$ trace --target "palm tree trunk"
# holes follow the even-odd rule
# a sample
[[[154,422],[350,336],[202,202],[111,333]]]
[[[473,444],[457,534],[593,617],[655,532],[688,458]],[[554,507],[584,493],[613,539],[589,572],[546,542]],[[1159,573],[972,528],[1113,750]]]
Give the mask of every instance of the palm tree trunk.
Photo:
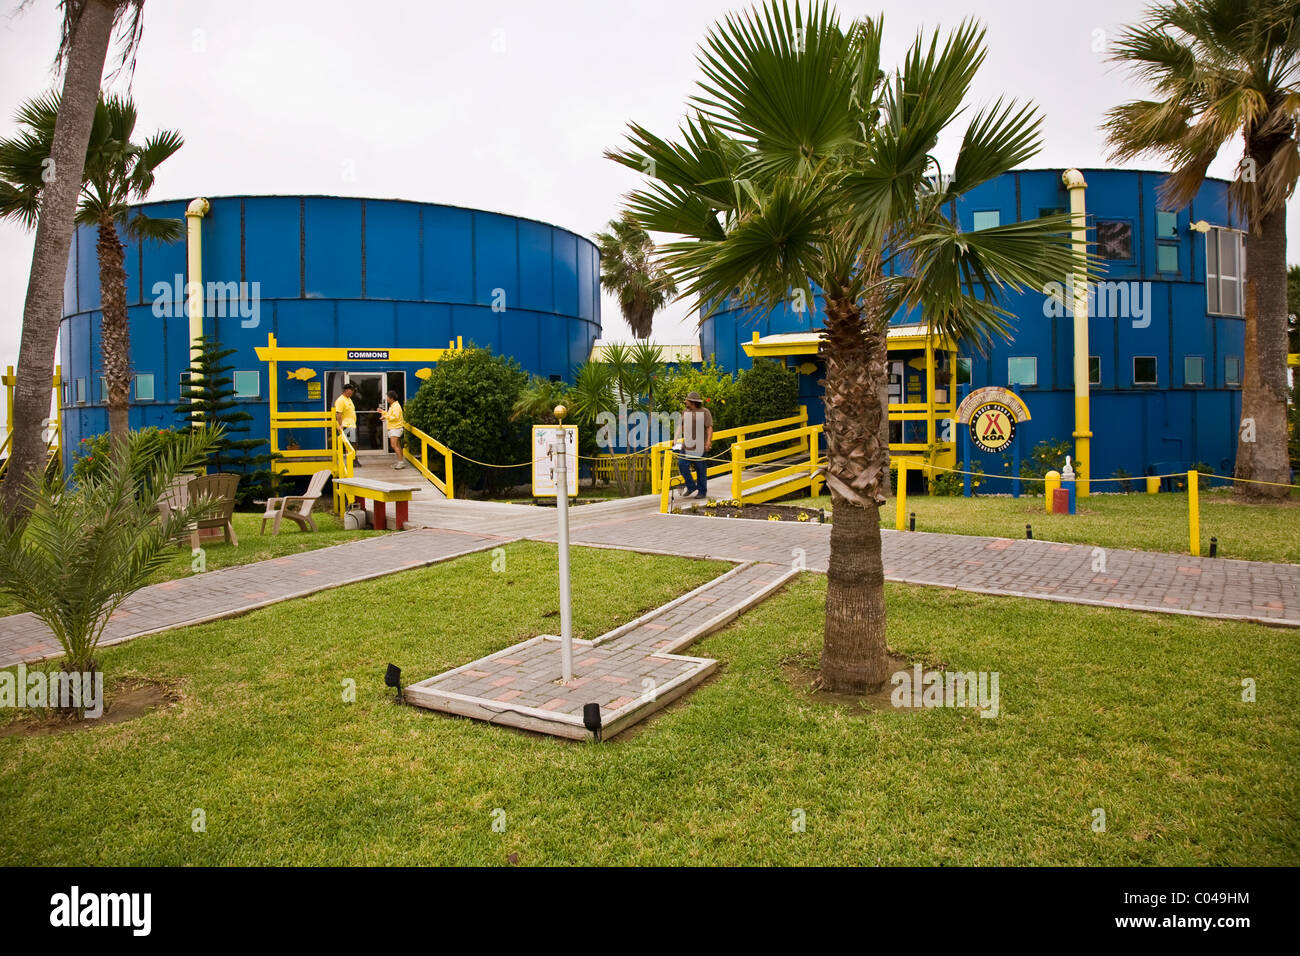
[[[1244,369],[1242,389],[1242,425],[1253,422],[1254,428],[1239,428],[1235,477],[1275,483],[1279,485],[1237,484],[1234,490],[1238,496],[1255,499],[1285,497],[1290,476],[1287,422],[1287,326],[1286,209],[1283,205],[1261,218],[1258,232],[1252,231],[1247,240]]]
[[[9,521],[16,521],[28,510],[22,491],[43,472],[47,450],[41,438],[42,423],[49,416],[52,377],[68,257],[86,152],[114,17],[114,0],[92,0],[84,5],[69,49],[59,111],[53,135],[51,154],[53,177],[43,189],[25,305],[16,384],[13,401],[14,431],[10,464],[6,479],[0,487],[0,509]]]
[[[128,436],[129,392],[131,373],[129,330],[126,305],[124,250],[111,217],[99,223],[97,245],[101,294],[101,356],[107,394],[111,446],[116,453],[124,448]]]
[[[821,685],[834,693],[866,694],[880,688],[887,678],[888,659],[879,509],[887,497],[889,474],[887,407],[885,400],[886,349],[884,328],[868,328],[859,306],[851,298],[828,299],[822,353],[826,363],[825,399],[827,460],[825,480],[832,496],[834,519],[832,527],[821,672]]]

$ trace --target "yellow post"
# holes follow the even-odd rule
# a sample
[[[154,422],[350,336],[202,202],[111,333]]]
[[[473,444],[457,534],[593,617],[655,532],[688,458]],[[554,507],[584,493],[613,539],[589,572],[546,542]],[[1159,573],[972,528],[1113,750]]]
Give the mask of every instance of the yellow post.
[[[1048,514],[1053,513],[1053,492],[1061,487],[1061,476],[1059,471],[1052,470],[1047,472],[1045,476],[1044,489],[1046,502],[1045,509]]]
[[[1148,476],[1146,479],[1146,492],[1150,494],[1156,494],[1159,492],[1161,478],[1154,476]]]
[[[1082,266],[1078,266],[1072,277],[1074,336],[1073,368],[1074,372],[1075,426],[1073,434],[1075,445],[1074,465],[1076,472],[1076,497],[1089,497],[1089,479],[1091,468],[1090,440],[1092,436],[1090,428],[1089,371],[1087,276]],[[1073,218],[1072,241],[1075,254],[1082,257],[1086,251],[1087,223],[1085,194],[1087,185],[1081,172],[1075,168],[1063,172],[1062,180],[1069,193],[1071,214]]]
[[[191,385],[196,371],[197,357],[194,349],[196,340],[204,334],[204,296],[202,274],[202,248],[201,231],[202,219],[209,212],[210,204],[206,198],[196,198],[188,204],[185,214],[187,226],[187,307],[190,355]],[[201,399],[197,396],[191,396],[191,403]]]
[[[810,431],[808,436],[809,442],[809,488],[810,496],[816,496],[817,492],[817,488],[816,475],[818,463],[818,437],[816,431]]]
[[[1199,524],[1199,475],[1197,471],[1193,470],[1187,473],[1188,489],[1190,552],[1193,556],[1200,556]]]
[[[445,477],[445,496],[449,500],[454,498],[454,491],[453,468],[454,455],[449,450],[444,453]]]
[[[671,470],[673,458],[673,453],[671,449],[665,449],[663,455],[663,467],[660,484],[661,488],[660,493],[661,500],[660,505],[660,513],[669,514],[671,507]]]
[[[927,384],[926,389],[926,440],[927,446],[934,446],[936,438],[935,405],[935,372],[934,351],[930,332],[928,327],[925,342],[925,367]]]
[[[276,340],[273,333],[268,333],[267,345],[268,359],[268,375],[269,379],[268,392],[270,432],[270,454],[274,456],[279,453],[277,415],[278,417],[278,361],[276,355]]]
[[[898,474],[896,492],[896,530],[901,531],[906,530],[906,513],[907,459],[901,457],[898,461]]]
[[[742,450],[743,438],[734,442],[731,448],[731,498],[739,504],[742,500],[742,481],[743,459]]]

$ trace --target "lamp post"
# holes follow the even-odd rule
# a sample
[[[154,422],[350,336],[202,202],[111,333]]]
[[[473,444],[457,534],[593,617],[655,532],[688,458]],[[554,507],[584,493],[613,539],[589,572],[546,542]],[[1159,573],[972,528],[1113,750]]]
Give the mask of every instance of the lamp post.
[[[562,680],[567,682],[573,679],[573,665],[568,521],[568,485],[566,459],[567,434],[562,422],[568,410],[562,404],[554,407],[554,414],[560,425],[558,435],[553,444],[557,501],[560,592],[561,646]]]
[[[1078,497],[1088,497],[1090,492],[1089,481],[1092,467],[1090,415],[1088,323],[1089,315],[1087,273],[1081,264],[1072,275],[1074,340],[1073,369],[1074,373],[1075,425],[1073,435],[1078,468]],[[1075,168],[1063,172],[1062,180],[1069,194],[1070,210],[1073,217],[1072,241],[1075,252],[1081,256],[1085,253],[1087,244],[1086,183],[1081,172]]]

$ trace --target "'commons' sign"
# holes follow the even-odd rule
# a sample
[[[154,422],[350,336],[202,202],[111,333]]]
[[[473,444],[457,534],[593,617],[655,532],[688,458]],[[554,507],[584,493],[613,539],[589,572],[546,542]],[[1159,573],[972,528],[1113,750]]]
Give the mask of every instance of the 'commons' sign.
[[[348,349],[346,353],[347,360],[387,360],[389,357],[389,350],[385,349]]]

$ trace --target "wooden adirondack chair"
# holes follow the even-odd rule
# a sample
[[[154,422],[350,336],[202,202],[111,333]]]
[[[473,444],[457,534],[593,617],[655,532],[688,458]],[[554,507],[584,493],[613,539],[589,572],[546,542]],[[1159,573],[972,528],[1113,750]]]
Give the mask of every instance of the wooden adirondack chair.
[[[330,470],[324,469],[313,474],[305,493],[299,496],[276,497],[268,499],[262,520],[260,534],[264,534],[267,520],[273,519],[272,536],[278,534],[282,519],[287,518],[297,524],[302,531],[316,532],[318,528],[310,513],[315,503],[321,496],[323,487],[333,474]]]
[[[225,540],[238,547],[238,540],[232,521],[237,487],[241,476],[237,474],[214,474],[194,477],[188,484],[188,494],[191,501],[210,499],[214,507],[188,529],[192,549],[196,550],[200,547],[199,530],[207,528],[222,528]]]

